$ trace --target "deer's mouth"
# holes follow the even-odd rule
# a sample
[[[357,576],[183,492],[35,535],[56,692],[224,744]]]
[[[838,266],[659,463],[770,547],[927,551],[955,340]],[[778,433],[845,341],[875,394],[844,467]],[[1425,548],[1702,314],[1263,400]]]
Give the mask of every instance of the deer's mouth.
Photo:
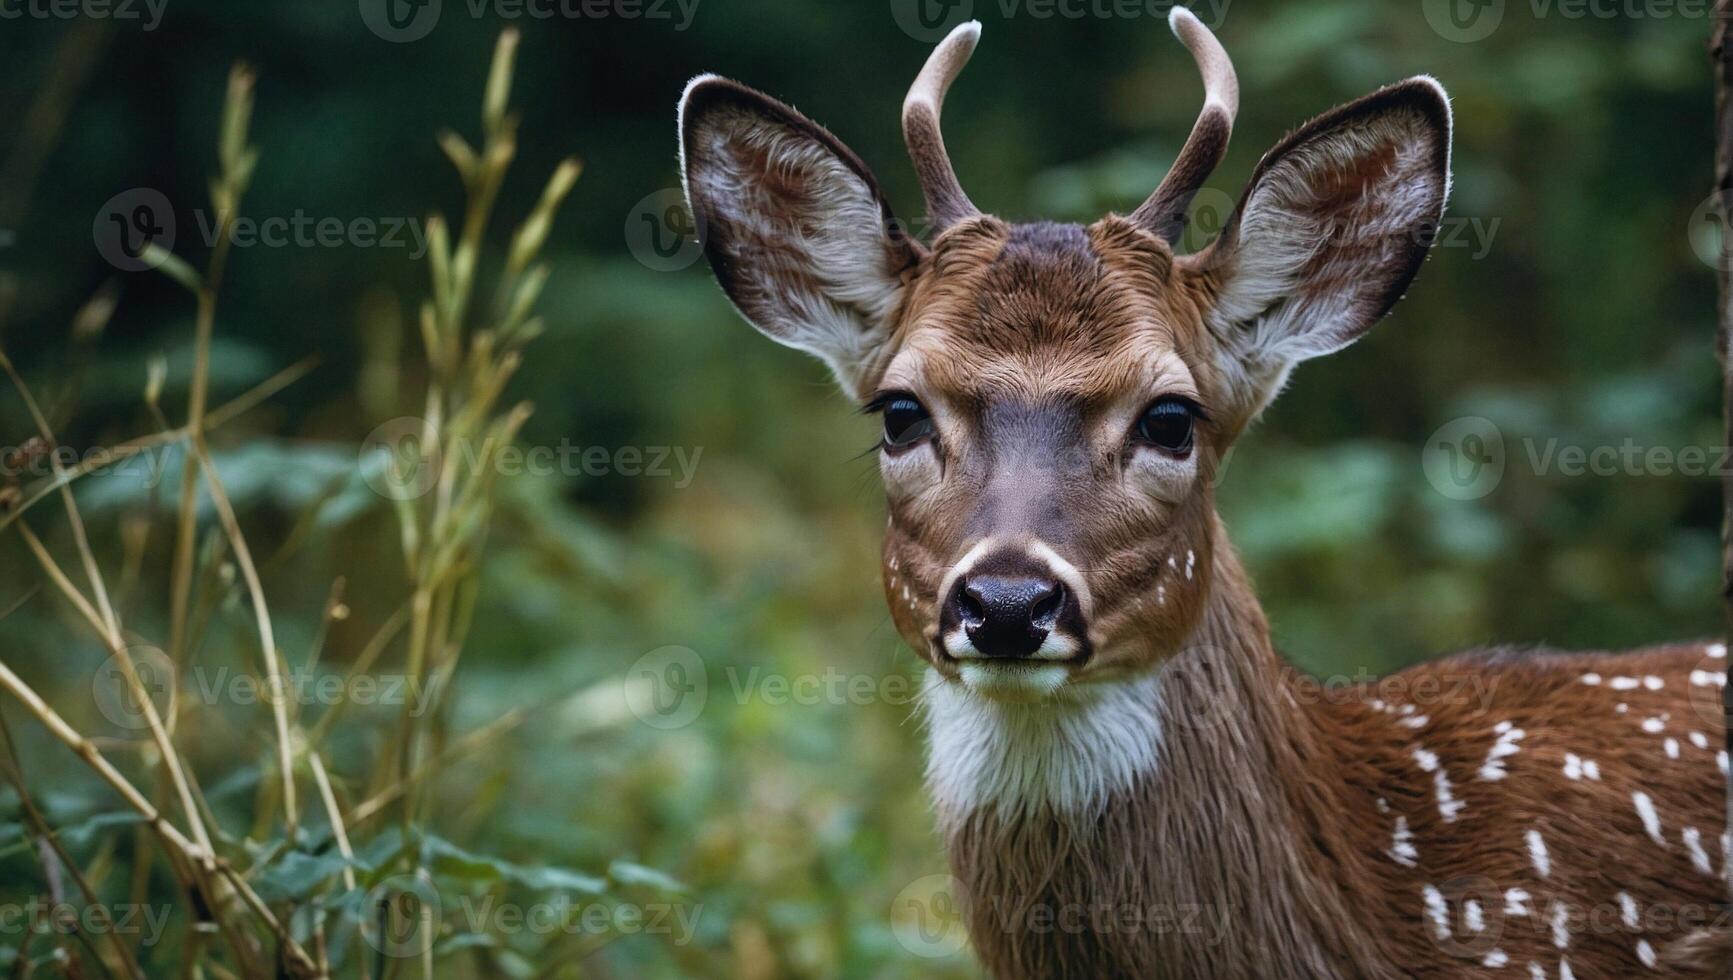
[[[966,688],[992,700],[1014,703],[1038,702],[1051,697],[1071,682],[1076,661],[1000,660],[981,658],[965,658],[955,660],[956,676]]]

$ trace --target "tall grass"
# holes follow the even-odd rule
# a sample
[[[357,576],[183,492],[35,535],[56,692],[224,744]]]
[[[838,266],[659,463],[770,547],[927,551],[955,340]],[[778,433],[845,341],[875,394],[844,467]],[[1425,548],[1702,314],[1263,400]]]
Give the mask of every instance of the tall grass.
[[[2,711],[0,774],[13,789],[53,907],[81,909],[78,928],[31,928],[8,958],[13,974],[121,977],[430,977],[450,962],[456,975],[555,973],[565,959],[557,933],[536,950],[508,938],[454,934],[440,919],[442,892],[499,886],[595,895],[618,884],[674,886],[644,869],[622,866],[608,877],[507,863],[464,850],[438,836],[430,805],[441,770],[453,759],[489,744],[527,717],[521,708],[464,735],[453,735],[450,694],[473,619],[478,566],[494,506],[498,455],[512,444],[531,409],[505,401],[505,389],[542,324],[533,313],[550,271],[538,259],[556,212],[580,173],[573,159],[556,168],[534,208],[514,230],[496,277],[483,282],[484,244],[516,146],[518,119],[508,108],[518,34],[508,30],[497,43],[485,87],[479,146],[449,131],[438,138],[463,183],[466,207],[455,227],[436,215],[428,221],[430,292],[418,311],[427,385],[419,416],[397,433],[377,483],[396,509],[407,595],[349,666],[342,692],[395,655],[408,685],[370,766],[345,772],[332,765],[328,745],[346,724],[348,701],[340,697],[309,718],[296,700],[263,575],[210,449],[210,432],[306,373],[306,364],[288,369],[227,405],[210,405],[212,342],[233,229],[254,173],[267,162],[249,140],[255,78],[244,66],[229,75],[210,196],[216,232],[202,268],[153,245],[148,263],[187,289],[195,308],[192,375],[182,424],[169,423],[155,373],[145,399],[161,430],[65,466],[48,416],[3,351],[0,363],[38,430],[30,449],[50,461],[49,477],[0,496],[0,533],[16,534],[39,566],[45,585],[101,643],[149,737],[138,751],[121,754],[78,727],[0,656],[0,690],[115,792],[136,830],[129,862],[106,850],[81,865],[33,791],[49,761],[20,759]],[[206,706],[191,698],[163,697],[155,661],[140,661],[156,644],[135,624],[166,621],[167,687],[197,667],[209,618],[209,581],[234,570],[257,636],[251,672],[264,691],[271,750],[260,766],[246,827],[224,826],[189,757]],[[122,613],[73,491],[74,482],[117,461],[169,447],[183,452],[162,614]],[[173,907],[174,937],[146,949],[115,913],[157,901]],[[312,671],[327,628],[348,615],[338,581],[321,613],[319,636],[302,670]],[[71,542],[71,558],[57,556],[38,529],[64,519]],[[158,861],[174,883],[166,898],[151,882]]]

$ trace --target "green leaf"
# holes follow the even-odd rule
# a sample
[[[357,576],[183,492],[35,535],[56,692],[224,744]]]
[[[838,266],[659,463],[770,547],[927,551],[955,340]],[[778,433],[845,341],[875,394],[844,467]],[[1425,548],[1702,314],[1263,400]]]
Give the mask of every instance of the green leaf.
[[[608,871],[609,878],[622,885],[646,887],[668,892],[685,893],[690,891],[685,884],[661,871],[624,860],[616,860],[610,864]]]
[[[568,869],[546,866],[521,866],[501,859],[473,853],[440,838],[429,835],[422,842],[423,861],[438,873],[458,880],[474,882],[510,882],[537,890],[573,892],[597,895],[605,892],[607,880]]]
[[[307,898],[328,880],[342,871],[349,864],[335,849],[323,855],[313,855],[296,851],[289,852],[255,880],[255,889],[266,902],[294,901]]]

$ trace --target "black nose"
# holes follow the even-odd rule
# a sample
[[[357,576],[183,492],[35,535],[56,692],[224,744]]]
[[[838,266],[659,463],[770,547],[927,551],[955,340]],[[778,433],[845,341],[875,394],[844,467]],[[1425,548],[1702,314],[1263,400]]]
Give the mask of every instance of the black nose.
[[[1063,599],[1063,587],[1055,580],[1037,577],[979,575],[968,577],[959,583],[953,595],[956,616],[973,645],[982,655],[992,658],[1017,658],[1030,656],[1040,647],[1057,620]]]

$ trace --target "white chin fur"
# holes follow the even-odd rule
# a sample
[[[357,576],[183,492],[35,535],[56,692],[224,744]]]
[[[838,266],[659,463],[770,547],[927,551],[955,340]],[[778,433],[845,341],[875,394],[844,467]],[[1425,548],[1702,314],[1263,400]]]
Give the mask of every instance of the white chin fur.
[[[960,679],[972,690],[993,699],[1020,702],[1041,701],[1059,690],[1067,682],[1069,669],[1062,665],[1036,662],[965,661],[960,664]]]
[[[1046,810],[1059,813],[1095,813],[1109,798],[1126,791],[1155,771],[1160,744],[1159,671],[1121,682],[1075,685],[1060,682],[1035,696],[1022,699],[992,696],[981,684],[1019,683],[1023,692],[1037,692],[1039,672],[1066,669],[1057,665],[1031,665],[1015,668],[1026,676],[971,674],[1005,669],[964,663],[960,680],[949,680],[930,670],[924,704],[929,737],[926,780],[944,818],[952,822],[980,810],[995,810],[1004,818]]]
[[[1055,632],[1049,632],[1039,647],[1028,656],[1024,661],[1056,661],[1069,660],[1077,655],[1079,646],[1076,640]],[[952,657],[960,661],[988,662],[1011,665],[1015,662],[1002,659],[988,658],[974,647],[963,628],[956,628],[943,636],[944,649]]]

